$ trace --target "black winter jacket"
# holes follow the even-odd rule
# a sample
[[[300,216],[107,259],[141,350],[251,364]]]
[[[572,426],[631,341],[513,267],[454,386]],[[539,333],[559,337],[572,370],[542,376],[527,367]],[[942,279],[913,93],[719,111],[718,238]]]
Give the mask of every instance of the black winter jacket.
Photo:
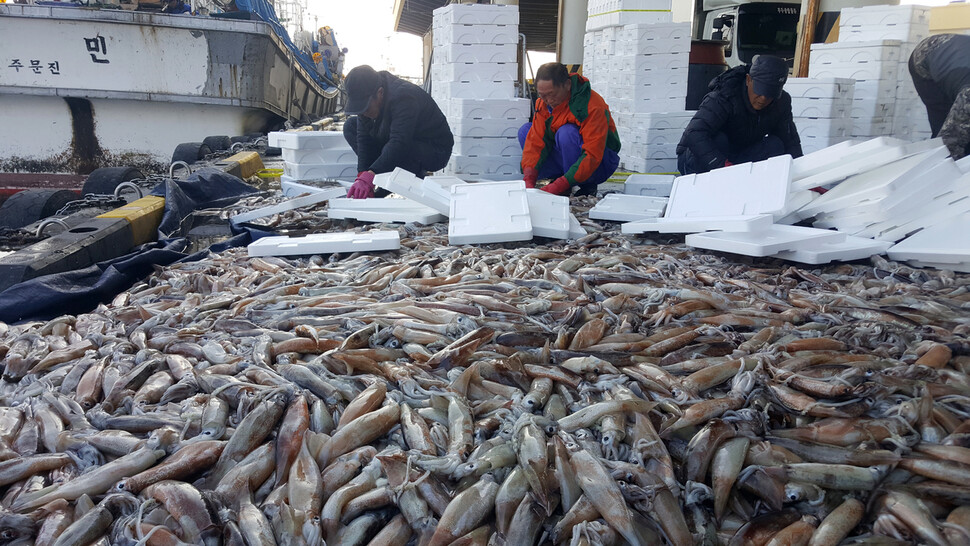
[[[731,145],[731,154],[741,151],[759,142],[767,135],[775,135],[783,142],[787,153],[794,157],[800,157],[802,153],[799,137],[792,118],[791,98],[787,91],[761,111],[754,110],[747,96],[746,77],[749,67],[742,65],[726,71],[711,81],[708,94],[703,99],[696,113],[689,123],[676,149],[678,157],[689,148],[694,157],[694,164],[700,173],[723,166],[728,157],[725,151],[714,148],[713,137],[718,133],[725,133]]]
[[[412,153],[416,143],[425,144],[445,156],[450,156],[454,143],[454,138],[445,116],[431,96],[418,86],[397,77],[386,71],[379,72],[381,85],[384,89],[384,101],[381,114],[375,121],[362,116],[358,116],[358,171],[372,170],[376,173],[390,172]]]

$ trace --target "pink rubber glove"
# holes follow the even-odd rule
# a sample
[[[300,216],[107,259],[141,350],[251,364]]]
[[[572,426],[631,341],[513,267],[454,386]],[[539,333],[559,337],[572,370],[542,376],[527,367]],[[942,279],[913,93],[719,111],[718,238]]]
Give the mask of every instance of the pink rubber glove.
[[[348,192],[346,197],[357,199],[362,199],[369,198],[374,196],[374,186],[373,181],[375,173],[371,171],[362,171],[358,176]]]
[[[724,167],[728,167],[734,165],[730,160],[725,160]]]
[[[537,169],[531,167],[523,169],[523,179],[527,188],[535,188],[538,177],[538,173]]]
[[[565,177],[559,177],[553,182],[542,187],[541,190],[557,195],[569,196],[571,191],[571,187],[568,181]]]

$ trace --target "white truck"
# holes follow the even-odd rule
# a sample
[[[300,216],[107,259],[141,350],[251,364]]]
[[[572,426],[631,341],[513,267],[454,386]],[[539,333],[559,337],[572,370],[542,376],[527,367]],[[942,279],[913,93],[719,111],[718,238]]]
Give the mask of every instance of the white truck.
[[[710,40],[721,40],[727,42],[724,51],[728,66],[732,67],[742,64],[749,64],[755,55],[768,54],[792,60],[795,54],[801,0],[746,1],[732,0],[698,0],[695,5],[701,9],[695,15],[694,37]]]

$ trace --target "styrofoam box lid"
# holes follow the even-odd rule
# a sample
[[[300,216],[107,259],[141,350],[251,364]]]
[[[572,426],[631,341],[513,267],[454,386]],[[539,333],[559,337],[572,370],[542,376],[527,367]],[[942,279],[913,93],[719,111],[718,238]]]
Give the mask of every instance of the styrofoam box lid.
[[[660,197],[636,196],[624,194],[608,194],[598,201],[594,207],[589,210],[589,217],[595,219],[626,222],[651,218],[656,218],[662,215],[668,198]]]
[[[954,191],[935,197],[928,203],[914,211],[910,218],[906,218],[904,222],[898,222],[894,225],[874,225],[875,231],[872,236],[881,240],[898,241],[929,225],[934,225],[970,212],[970,177],[965,175],[952,184]]]
[[[524,98],[502,98],[490,99],[456,98],[450,101],[448,114],[452,117],[466,119],[512,119],[522,121],[528,118],[531,100]]]
[[[792,167],[792,179],[797,180],[825,170],[839,163],[852,152],[848,149],[856,143],[850,141],[843,141],[843,142],[833,145],[818,151],[807,154],[793,160]]]
[[[883,165],[903,157],[902,149],[906,142],[890,137],[878,137],[854,145],[846,155],[844,160],[837,160],[825,165],[824,170],[814,169],[811,175],[806,172],[792,183],[793,189],[804,190],[844,179],[848,177]]]
[[[624,193],[635,195],[642,195],[658,197],[665,197],[669,196],[675,176],[668,175],[630,174],[624,184]]]
[[[964,214],[925,228],[891,247],[888,251],[889,257],[894,260],[915,260],[945,264],[962,263],[970,262],[970,239],[967,235],[970,231],[970,212]]]
[[[517,25],[519,21],[518,5],[455,4],[450,4],[432,11],[433,20],[434,24],[490,24]]]
[[[304,184],[284,175],[280,177],[281,191],[284,197],[297,197],[303,194],[318,193],[328,191],[336,191],[338,188],[342,190],[344,195],[346,195],[347,189],[352,186],[352,181],[337,181],[338,186],[330,187],[331,186],[323,187],[314,185]],[[340,198],[340,195],[335,196]]]
[[[647,232],[672,233],[695,233],[718,230],[739,231],[753,231],[771,228],[773,216],[769,214],[759,214],[757,215],[720,216],[713,216],[690,218],[659,218],[639,221],[629,222],[621,226],[621,232],[625,234],[635,234]]]
[[[851,96],[855,86],[855,80],[847,78],[789,78],[784,85],[784,89],[793,98],[801,97],[810,98],[820,98],[840,96]]]
[[[412,173],[401,168],[396,168],[390,173],[377,174],[374,179],[375,185],[431,208],[443,214],[448,214],[450,207],[450,192],[438,184],[426,183]]]
[[[276,204],[240,213],[230,217],[230,222],[237,225],[241,223],[266,216],[317,204],[331,199],[337,197],[341,197],[346,194],[346,190],[341,187],[337,187],[312,193],[311,194],[293,198]]]
[[[564,196],[558,196],[536,189],[526,189],[533,233],[534,236],[562,239],[568,238],[570,233],[570,219],[569,198]]]
[[[339,198],[330,201],[328,211],[328,217],[335,219],[353,219],[370,222],[399,222],[404,223],[413,222],[429,224],[446,220],[446,216],[433,209],[411,200],[398,198],[368,199]]]
[[[844,233],[807,227],[783,225],[773,225],[768,228],[749,232],[712,232],[688,234],[685,239],[686,244],[693,247],[758,257],[768,256],[786,250],[792,250],[817,248],[819,243],[844,241],[846,237]]]
[[[843,261],[849,261],[868,258],[873,255],[885,253],[892,243],[848,235],[844,241],[820,243],[817,247],[806,249],[779,252],[774,256],[781,259],[816,265],[828,263],[836,260]]]
[[[776,214],[784,212],[791,180],[791,156],[786,154],[755,163],[746,163],[722,168],[706,173],[682,176],[675,179],[665,217],[670,218],[681,217],[759,214]]]
[[[343,132],[333,131],[289,131],[287,132],[270,132],[268,136],[268,142],[269,146],[294,149],[317,149],[340,148],[346,147],[347,143],[343,136]]]
[[[449,244],[466,244],[491,243],[530,240],[533,234],[527,194],[524,182],[519,180],[506,182],[491,182],[451,186],[451,208],[449,218]]]
[[[253,256],[276,256],[299,255],[326,253],[395,250],[400,248],[400,239],[398,231],[392,230],[361,233],[319,233],[293,238],[281,236],[264,237],[248,245],[248,255]]]

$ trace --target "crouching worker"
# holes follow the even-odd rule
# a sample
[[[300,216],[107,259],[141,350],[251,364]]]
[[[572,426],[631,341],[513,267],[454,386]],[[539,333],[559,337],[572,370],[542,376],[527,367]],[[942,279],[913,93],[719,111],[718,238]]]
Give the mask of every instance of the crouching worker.
[[[578,188],[575,195],[595,195],[598,184],[607,180],[615,171],[619,162],[620,141],[609,108],[601,96],[591,89],[589,80],[577,74],[569,74],[564,64],[548,63],[538,67],[535,78],[536,89],[539,96],[533,121],[522,126],[518,134],[523,151],[521,167],[527,187],[534,188],[538,179],[553,179],[542,190],[558,195],[570,195],[574,186]]]
[[[954,159],[961,159],[970,152],[970,36],[953,34],[938,34],[925,39],[917,45],[909,59],[909,70],[920,98],[925,105],[933,137],[940,137]]]
[[[374,189],[374,175],[389,172],[399,167],[423,178],[427,172],[443,169],[450,158],[455,140],[444,115],[430,95],[416,85],[398,78],[386,71],[377,72],[369,66],[363,65],[351,70],[345,79],[345,89],[348,96],[345,112],[351,116],[345,122],[343,130],[345,139],[357,155],[359,173],[347,196],[353,198],[382,197],[390,193],[383,189]]]
[[[678,157],[678,170],[683,174],[702,173],[733,164],[763,160],[788,153],[794,158],[802,155],[800,140],[792,117],[791,96],[782,90],[788,78],[788,65],[782,58],[765,55],[755,57],[751,66],[742,65],[728,70],[711,81],[710,88],[687,127],[676,149]]]

